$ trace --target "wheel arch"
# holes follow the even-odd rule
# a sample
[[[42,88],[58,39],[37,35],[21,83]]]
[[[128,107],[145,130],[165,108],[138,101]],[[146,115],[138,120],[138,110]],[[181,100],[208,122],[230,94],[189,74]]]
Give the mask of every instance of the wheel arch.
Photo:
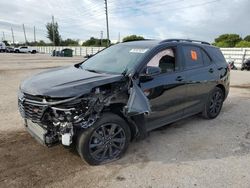
[[[222,84],[218,84],[215,86],[219,88],[223,91],[224,99],[222,100],[225,100],[226,96],[226,90],[224,85]]]
[[[103,111],[103,113],[106,112],[110,112],[115,114],[119,116],[123,119],[125,120],[128,125],[131,132],[131,140],[133,140],[137,135],[139,130],[138,129],[137,125],[134,120],[125,116],[123,112],[122,113],[124,106],[127,104],[121,103],[114,103],[110,104],[111,105],[105,107]]]

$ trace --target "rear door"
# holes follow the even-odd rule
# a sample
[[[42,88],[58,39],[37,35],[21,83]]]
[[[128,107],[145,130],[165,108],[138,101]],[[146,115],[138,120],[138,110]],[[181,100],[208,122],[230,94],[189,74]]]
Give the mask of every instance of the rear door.
[[[155,55],[149,62],[146,66],[159,66],[162,70],[161,74],[154,76],[152,80],[145,82],[141,82],[140,85],[145,94],[149,99],[152,111],[150,115],[146,117],[147,130],[151,130],[162,126],[166,124],[182,117],[184,111],[186,94],[185,75],[181,70],[180,61],[180,49],[176,47],[170,47],[158,51]],[[172,55],[168,50],[173,51]],[[170,57],[174,55],[174,58]]]
[[[203,109],[208,95],[211,90],[215,87],[216,81],[216,73],[217,69],[215,64],[212,61],[210,56],[206,52],[203,48],[197,46],[189,45],[185,45],[182,47],[182,51],[184,59],[184,69],[186,73],[187,92],[186,105],[184,112],[184,115],[189,115],[201,112]]]

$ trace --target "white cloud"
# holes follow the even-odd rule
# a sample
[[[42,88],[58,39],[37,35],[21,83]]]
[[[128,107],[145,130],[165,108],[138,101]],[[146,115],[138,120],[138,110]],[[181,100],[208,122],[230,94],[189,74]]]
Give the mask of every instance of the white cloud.
[[[192,38],[211,41],[220,34],[225,33],[237,33],[243,35],[249,34],[250,16],[249,8],[250,4],[250,0],[234,0],[230,1],[224,0],[169,0],[165,1],[159,0],[128,0],[124,1],[112,0],[108,0],[109,4],[109,19],[111,40],[118,40],[118,34],[120,31],[121,37],[131,34],[138,34],[150,38],[162,39],[165,38]],[[50,21],[53,14],[59,25],[60,32],[63,38],[86,39],[92,36],[96,37],[100,37],[100,31],[104,31],[104,35],[106,35],[106,28],[104,6],[103,0],[45,0],[41,1],[33,0],[13,0],[9,1],[0,1],[0,32],[5,31],[5,36],[9,41],[11,37],[10,27],[13,27],[16,39],[20,41],[24,40],[22,29],[22,24],[25,24],[28,40],[33,41],[33,26],[37,27],[37,40],[46,40],[46,33],[45,24]]]

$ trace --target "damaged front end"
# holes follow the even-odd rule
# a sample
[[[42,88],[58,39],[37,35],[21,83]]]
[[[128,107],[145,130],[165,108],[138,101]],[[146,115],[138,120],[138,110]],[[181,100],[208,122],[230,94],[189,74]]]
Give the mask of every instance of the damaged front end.
[[[112,105],[119,104],[119,112],[132,124],[133,124],[137,132],[145,132],[145,126],[141,120],[141,115],[148,114],[150,111],[150,106],[147,98],[137,84],[130,77],[126,81],[109,84],[95,88],[88,94],[83,95],[70,98],[52,98],[41,96],[35,96],[20,92],[18,99],[19,110],[22,116],[25,120],[25,125],[29,133],[40,142],[48,146],[51,146],[57,143],[61,142],[63,145],[68,146],[73,142],[73,139],[77,132],[82,129],[86,129],[94,124],[105,110],[112,110]],[[133,118],[137,116],[139,118]]]
[[[56,143],[60,142],[64,145],[69,146],[72,142],[74,136],[79,129],[85,129],[93,125],[100,116],[102,111],[113,103],[124,103],[128,97],[124,89],[125,87],[118,84],[113,84],[113,85],[98,87],[93,89],[91,93],[71,98],[63,99],[53,99],[40,96],[34,96],[19,92],[18,102],[19,110],[22,116],[25,120],[25,125],[28,131],[40,142],[48,146],[50,146]]]

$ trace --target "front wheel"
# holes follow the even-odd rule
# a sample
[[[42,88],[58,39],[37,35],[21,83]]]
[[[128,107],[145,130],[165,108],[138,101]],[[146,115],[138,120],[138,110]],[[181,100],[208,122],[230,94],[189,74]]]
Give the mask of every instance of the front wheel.
[[[216,118],[219,114],[223,105],[224,98],[224,94],[221,88],[217,87],[210,93],[210,94],[205,105],[204,109],[202,114],[204,118],[208,119],[212,119]]]
[[[131,133],[128,125],[122,118],[115,114],[109,113],[104,113],[100,119],[93,125],[78,135],[77,143],[77,150],[82,159],[91,165],[97,165],[113,161],[118,159],[124,154],[128,147],[129,142],[131,137]]]

